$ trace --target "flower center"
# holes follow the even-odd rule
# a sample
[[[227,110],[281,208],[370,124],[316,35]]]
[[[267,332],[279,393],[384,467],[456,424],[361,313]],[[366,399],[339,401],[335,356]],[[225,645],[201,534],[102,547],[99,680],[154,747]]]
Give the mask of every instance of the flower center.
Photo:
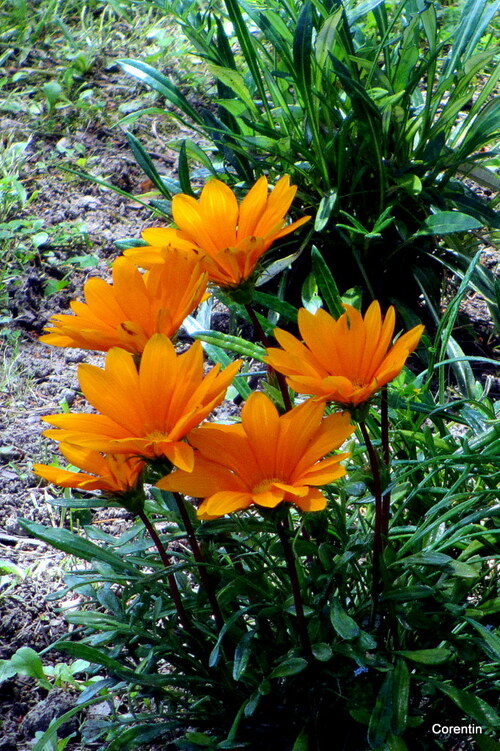
[[[281,478],[274,477],[272,478],[267,478],[262,480],[258,483],[252,488],[252,492],[256,494],[268,491],[274,482],[284,482]]]
[[[165,433],[159,430],[154,430],[150,432],[149,432],[146,437],[152,441],[155,442],[163,441],[164,440],[168,440],[168,434]]]

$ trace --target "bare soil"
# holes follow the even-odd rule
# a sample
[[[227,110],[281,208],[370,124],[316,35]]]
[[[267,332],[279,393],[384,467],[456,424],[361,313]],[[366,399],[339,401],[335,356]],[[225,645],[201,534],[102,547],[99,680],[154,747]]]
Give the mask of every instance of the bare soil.
[[[0,559],[15,563],[27,574],[10,590],[0,588],[0,659],[9,659],[19,647],[28,646],[40,652],[69,630],[56,604],[46,601],[47,595],[59,589],[62,555],[41,542],[28,538],[17,520],[21,517],[47,525],[59,526],[62,522],[60,511],[48,503],[52,493],[31,471],[34,462],[52,462],[53,447],[42,435],[41,416],[61,411],[62,401],[77,409],[85,408],[79,390],[76,372],[77,363],[84,360],[98,363],[102,358],[75,350],[67,350],[39,344],[38,337],[51,314],[67,309],[69,301],[77,296],[89,274],[106,274],[108,262],[119,254],[113,241],[126,237],[139,237],[143,227],[155,224],[150,212],[127,198],[54,168],[48,173],[30,172],[40,196],[25,213],[43,218],[49,231],[49,240],[27,267],[21,281],[13,279],[9,291],[10,328],[18,338],[6,337],[8,344],[4,346],[0,420]],[[0,684],[0,751],[24,750],[30,748],[36,731],[45,729],[53,716],[59,716],[73,706],[75,697],[70,692],[58,689],[51,690],[47,704],[47,690],[36,688],[33,679],[21,676]],[[90,129],[65,136],[67,149],[75,143],[83,143],[92,159],[106,165],[106,179],[124,190],[139,193],[144,179],[128,150],[121,132],[105,128]],[[74,221],[85,222],[91,246],[50,245],[50,228],[70,226]],[[92,252],[99,260],[99,266],[91,271],[74,268],[64,289],[49,297],[45,291],[49,279],[60,279],[69,272],[64,260],[72,256]],[[54,147],[53,134],[36,133],[31,142],[31,164],[41,161],[50,162]],[[3,125],[15,130],[26,125],[9,118]],[[43,713],[36,707],[43,701]],[[65,730],[75,731],[76,725]]]

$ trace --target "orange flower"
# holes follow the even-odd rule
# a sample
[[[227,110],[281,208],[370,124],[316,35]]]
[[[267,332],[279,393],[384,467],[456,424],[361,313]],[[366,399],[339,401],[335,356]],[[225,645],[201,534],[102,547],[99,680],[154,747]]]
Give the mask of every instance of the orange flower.
[[[87,364],[79,365],[80,384],[86,399],[102,414],[60,414],[47,416],[42,419],[60,430],[45,430],[46,437],[104,453],[135,455],[151,459],[165,457],[173,464],[188,471],[193,468],[193,449],[181,439],[204,419],[223,399],[226,391],[240,365],[240,361],[233,362],[220,374],[218,364],[207,375],[203,375],[203,355],[201,343],[197,341],[185,354],[177,355],[173,343],[163,334],[156,334],[146,343],[138,372],[133,355],[120,348],[114,348],[107,354],[105,370]]]
[[[223,425],[207,424],[191,433],[188,439],[196,449],[194,469],[191,473],[178,471],[160,480],[157,487],[205,499],[198,510],[198,515],[205,520],[247,508],[252,504],[273,509],[284,501],[293,502],[305,512],[325,509],[326,499],[317,486],[328,484],[344,475],[346,470],[338,463],[350,454],[339,454],[320,461],[327,453],[340,446],[353,431],[349,413],[338,413],[323,419],[325,405],[310,399],[280,417],[272,402],[263,393],[255,392],[248,399],[242,411],[242,423],[237,425]]]
[[[145,465],[144,461],[136,457],[113,455],[104,456],[99,452],[67,444],[60,444],[60,450],[69,463],[83,470],[83,472],[75,472],[43,464],[35,464],[33,468],[34,473],[56,485],[67,488],[75,488],[85,491],[101,490],[110,494],[120,494],[127,493],[136,488],[141,473]]]
[[[175,194],[172,203],[173,218],[178,228],[154,228],[144,231],[142,236],[152,247],[129,249],[124,254],[145,269],[162,258],[166,247],[179,245],[196,249],[204,254],[203,263],[211,281],[223,287],[236,287],[250,277],[258,261],[275,240],[288,234],[309,220],[307,216],[285,226],[285,217],[296,193],[296,186],[290,186],[290,178],[286,174],[278,182],[270,195],[266,176],[261,176],[239,205],[232,190],[224,183],[216,179],[210,180],[202,190],[199,200],[185,194]]]
[[[265,361],[279,372],[286,374],[288,386],[299,393],[311,394],[353,408],[371,398],[373,394],[399,374],[409,356],[417,346],[425,327],[419,324],[404,334],[391,346],[395,324],[395,313],[392,305],[383,320],[378,302],[374,300],[363,317],[353,306],[345,305],[346,312],[336,320],[321,308],[313,314],[304,309],[299,309],[298,324],[304,344],[288,332],[278,329],[274,330],[276,338],[284,350],[269,347]]]
[[[98,278],[91,278],[84,286],[85,303],[74,301],[70,305],[76,315],[65,314],[52,316],[40,341],[57,346],[89,349],[106,351],[115,346],[140,354],[153,333],[162,333],[170,337],[176,333],[185,318],[202,300],[207,285],[207,275],[201,269],[199,259],[195,254],[171,250],[165,256],[165,262],[157,265],[143,276],[132,262],[123,257],[117,259],[113,265],[113,285]]]

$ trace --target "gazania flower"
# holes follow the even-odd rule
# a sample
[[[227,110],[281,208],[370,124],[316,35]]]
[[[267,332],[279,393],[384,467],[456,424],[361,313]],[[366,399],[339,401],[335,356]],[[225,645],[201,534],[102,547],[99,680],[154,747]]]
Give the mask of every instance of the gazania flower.
[[[425,327],[419,324],[404,334],[391,347],[395,324],[395,313],[392,305],[383,320],[378,302],[374,300],[363,317],[353,306],[345,305],[346,312],[336,320],[321,308],[313,314],[304,309],[299,310],[298,323],[303,343],[286,331],[275,329],[275,337],[284,349],[268,348],[265,361],[286,376],[288,385],[299,393],[309,394],[353,408],[370,399],[374,393],[400,373],[408,357],[416,348]]]
[[[52,483],[61,487],[79,489],[85,491],[101,490],[112,495],[127,493],[136,487],[145,462],[136,457],[113,455],[104,456],[99,452],[68,444],[60,444],[60,450],[69,463],[84,471],[76,472],[42,464],[35,464],[33,468],[34,473]]]
[[[346,453],[324,458],[326,454],[339,447],[353,431],[349,413],[338,413],[323,419],[325,405],[310,399],[280,417],[272,402],[262,393],[254,392],[243,407],[241,424],[228,426],[209,423],[191,432],[189,439],[196,450],[193,472],[178,471],[160,480],[157,486],[163,489],[182,492],[191,496],[205,498],[197,513],[202,519],[214,518],[255,505],[272,509],[284,501],[294,503],[304,511],[316,511],[325,508],[326,499],[318,487],[330,483],[344,475],[346,471],[338,462],[350,455]]]
[[[193,449],[181,439],[204,419],[223,399],[226,391],[240,365],[240,361],[233,362],[221,373],[216,365],[205,377],[203,373],[203,355],[201,343],[197,342],[184,354],[178,355],[171,341],[164,335],[156,334],[146,343],[138,372],[133,355],[120,348],[114,348],[107,354],[105,370],[87,364],[79,365],[79,380],[84,395],[100,414],[61,414],[46,416],[43,420],[59,429],[44,431],[47,437],[103,453],[135,455],[151,459],[165,457],[173,464],[190,472],[193,465]]]
[[[113,285],[98,278],[92,278],[84,285],[85,302],[72,301],[71,307],[75,315],[66,314],[54,315],[50,320],[40,341],[57,346],[107,351],[114,346],[119,346],[130,352],[140,354],[153,333],[162,333],[169,337],[174,335],[186,317],[202,300],[207,285],[207,274],[201,270],[199,259],[195,254],[171,250],[165,255],[164,262],[156,265],[143,276],[132,262],[121,256],[113,264]]]
[[[166,247],[180,245],[196,249],[204,254],[203,264],[212,282],[223,287],[237,287],[251,276],[258,261],[275,240],[288,234],[306,222],[311,217],[305,217],[285,226],[285,217],[296,193],[296,186],[290,186],[290,178],[286,175],[280,179],[269,195],[267,178],[262,175],[239,205],[232,190],[224,183],[216,179],[210,180],[202,190],[199,200],[185,194],[175,194],[172,203],[173,218],[178,229],[168,228],[154,228],[144,231],[142,236],[152,247],[129,249],[124,254],[145,269],[162,258]]]

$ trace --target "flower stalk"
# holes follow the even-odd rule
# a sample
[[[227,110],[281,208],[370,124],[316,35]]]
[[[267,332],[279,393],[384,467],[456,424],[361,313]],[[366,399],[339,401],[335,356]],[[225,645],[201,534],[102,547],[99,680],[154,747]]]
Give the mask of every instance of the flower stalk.
[[[211,582],[207,573],[205,561],[197,540],[191,520],[185,506],[184,498],[178,493],[174,492],[173,494],[185,529],[192,552],[198,567],[200,578],[211,607],[217,628],[220,632],[224,625],[224,619]]]
[[[372,565],[373,569],[372,578],[372,613],[371,620],[374,621],[378,607],[378,603],[381,587],[381,558],[385,545],[385,541],[383,531],[383,507],[379,460],[370,438],[366,425],[364,421],[360,421],[359,425],[364,440],[368,455],[374,483],[375,511],[375,519],[373,549],[373,558]]]
[[[381,434],[383,457],[386,472],[388,472],[390,464],[389,424],[388,407],[388,395],[387,386],[383,386],[381,393]],[[383,538],[387,539],[389,531],[389,518],[391,495],[390,490],[386,489],[383,494],[382,499],[382,534]]]
[[[149,519],[144,510],[139,510],[137,513],[144,525],[157,549],[163,564],[168,569],[171,565],[171,559],[166,550],[153,524]],[[171,595],[181,624],[186,631],[190,631],[190,624],[185,611],[175,577],[172,573],[167,573],[167,579],[169,586]]]
[[[279,519],[276,526],[278,535],[283,548],[285,560],[290,581],[299,631],[300,639],[303,651],[307,660],[312,662],[313,656],[305,616],[301,592],[293,550],[289,538],[289,527],[287,519]]]

